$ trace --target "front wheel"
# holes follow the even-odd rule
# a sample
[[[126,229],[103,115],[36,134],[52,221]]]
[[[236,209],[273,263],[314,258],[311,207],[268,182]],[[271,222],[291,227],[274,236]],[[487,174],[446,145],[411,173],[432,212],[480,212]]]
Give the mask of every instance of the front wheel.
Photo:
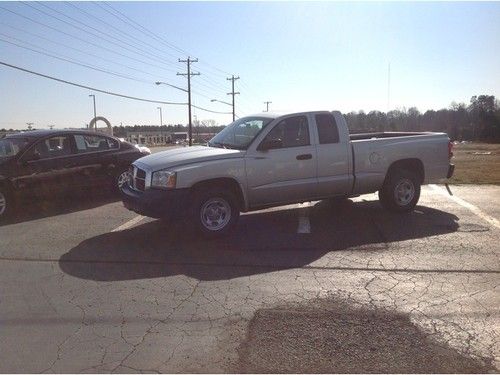
[[[231,191],[223,189],[217,189],[213,188],[206,191],[199,191],[195,193],[191,210],[191,217],[194,222],[196,229],[204,235],[213,238],[222,236],[230,232],[237,223],[240,213],[236,197]]]
[[[415,173],[403,170],[399,170],[391,173],[386,179],[382,188],[378,193],[381,204],[390,211],[402,213],[411,211],[416,205],[420,196],[421,185],[419,179]]]
[[[13,199],[7,190],[0,188],[0,221],[4,220],[10,215],[13,210],[14,205],[14,201]]]
[[[121,172],[116,176],[115,181],[114,187],[117,191],[119,193],[124,185],[126,185],[129,181],[130,177],[130,173],[128,169],[126,170]]]

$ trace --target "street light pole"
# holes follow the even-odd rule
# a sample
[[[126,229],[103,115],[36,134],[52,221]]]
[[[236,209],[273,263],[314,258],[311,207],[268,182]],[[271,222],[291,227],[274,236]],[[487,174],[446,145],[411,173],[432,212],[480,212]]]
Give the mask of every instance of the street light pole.
[[[158,110],[159,108],[160,120],[160,126],[162,126],[162,109],[161,107],[157,107]]]
[[[94,117],[94,121],[96,118],[96,99],[94,94],[90,94],[89,97],[93,97],[93,103]],[[97,131],[97,125],[95,120],[94,123],[95,131]]]

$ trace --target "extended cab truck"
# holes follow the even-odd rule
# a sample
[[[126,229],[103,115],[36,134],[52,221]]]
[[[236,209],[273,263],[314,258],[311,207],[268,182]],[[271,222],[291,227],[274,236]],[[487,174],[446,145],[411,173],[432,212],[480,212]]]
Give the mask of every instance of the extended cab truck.
[[[338,197],[348,197],[378,191],[382,205],[393,212],[410,212],[418,202],[421,185],[451,177],[454,166],[450,164],[451,144],[446,133],[373,133],[350,135],[344,117],[338,112],[321,111],[288,114],[281,116],[266,113],[239,119],[228,126],[204,146],[168,150],[139,159],[132,164],[130,183],[122,186],[122,196],[125,207],[143,215],[154,217],[177,217],[184,211],[188,210],[193,224],[206,235],[218,235],[229,231],[237,221],[239,213],[274,206]]]

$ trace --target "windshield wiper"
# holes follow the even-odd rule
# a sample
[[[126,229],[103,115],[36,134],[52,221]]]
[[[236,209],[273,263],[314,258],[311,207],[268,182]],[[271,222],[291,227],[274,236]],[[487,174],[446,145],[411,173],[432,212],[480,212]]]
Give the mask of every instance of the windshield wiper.
[[[214,145],[217,147],[223,148],[226,149],[242,149],[238,147],[238,146],[221,142],[214,142],[210,143],[209,141],[209,146]]]

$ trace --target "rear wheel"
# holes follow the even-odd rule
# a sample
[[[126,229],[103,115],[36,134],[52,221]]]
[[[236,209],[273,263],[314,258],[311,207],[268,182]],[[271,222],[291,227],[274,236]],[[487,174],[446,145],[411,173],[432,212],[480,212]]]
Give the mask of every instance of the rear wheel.
[[[239,209],[238,202],[235,196],[230,190],[224,189],[211,188],[206,191],[199,191],[195,193],[191,210],[191,217],[195,225],[197,230],[207,237],[217,237],[222,236],[228,233],[233,229],[237,222],[240,214]]]
[[[391,173],[386,179],[382,188],[379,192],[379,198],[382,205],[387,209],[394,212],[410,212],[416,205],[420,196],[421,185],[418,177],[414,172],[403,170],[398,170]]]

